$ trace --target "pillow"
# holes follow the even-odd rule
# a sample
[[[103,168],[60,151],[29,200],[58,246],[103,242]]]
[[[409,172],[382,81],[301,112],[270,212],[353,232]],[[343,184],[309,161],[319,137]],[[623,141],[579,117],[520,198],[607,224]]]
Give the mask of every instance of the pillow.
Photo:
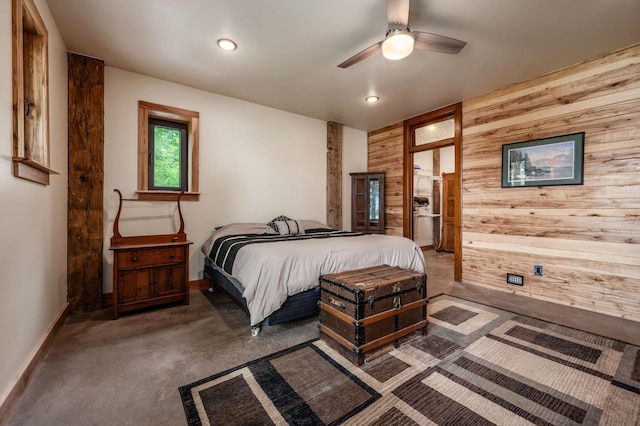
[[[232,223],[219,227],[215,227],[215,231],[218,235],[216,236],[229,235],[256,234],[275,234],[274,230],[268,226],[262,223],[242,222],[238,222]]]
[[[205,242],[201,248],[202,252],[207,256],[208,256],[215,241],[218,238],[229,235],[258,234],[277,234],[277,231],[265,224],[261,223],[231,223],[226,225],[217,227],[215,229]]]
[[[305,230],[300,221],[294,220],[287,220],[285,221],[275,221],[275,224],[280,235],[291,235],[304,234]]]
[[[326,229],[328,230],[333,229],[332,228],[321,222],[316,220],[311,220],[307,219],[307,220],[302,219],[304,220],[299,220],[299,221],[304,228],[305,230],[314,229]]]
[[[278,229],[275,223],[277,221],[286,221],[293,220],[288,217],[283,215],[280,215],[268,222],[267,225],[273,229],[277,232],[278,232]]]

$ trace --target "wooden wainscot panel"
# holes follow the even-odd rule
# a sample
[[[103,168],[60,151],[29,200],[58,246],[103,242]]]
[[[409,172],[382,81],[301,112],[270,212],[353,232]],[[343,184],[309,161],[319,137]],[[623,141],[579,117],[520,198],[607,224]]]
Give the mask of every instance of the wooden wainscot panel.
[[[590,260],[576,260],[568,264],[565,259],[553,256],[536,255],[536,263],[544,264],[544,272],[542,277],[534,275],[530,255],[526,253],[519,253],[506,250],[491,250],[483,248],[465,247],[464,254],[464,270],[478,276],[476,284],[481,286],[548,301],[564,305],[584,308],[584,305],[598,305],[600,313],[622,318],[631,319],[640,316],[640,305],[620,309],[620,303],[624,305],[625,299],[634,298],[640,291],[640,284],[636,277],[640,274],[640,265],[622,265],[609,262],[601,262]],[[525,285],[521,287],[506,283],[506,273],[514,271],[523,276]],[[500,279],[496,281],[495,270],[500,271]],[[558,292],[564,292],[562,299],[555,296]]]

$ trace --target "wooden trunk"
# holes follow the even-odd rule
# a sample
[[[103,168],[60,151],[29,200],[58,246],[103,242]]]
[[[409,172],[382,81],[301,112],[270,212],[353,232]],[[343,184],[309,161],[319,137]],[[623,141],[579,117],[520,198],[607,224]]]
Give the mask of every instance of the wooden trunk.
[[[357,365],[361,365],[367,359],[396,347],[416,334],[427,334],[426,291],[426,275],[397,267],[383,265],[358,270],[320,276],[321,299],[320,304],[320,336],[331,346]]]

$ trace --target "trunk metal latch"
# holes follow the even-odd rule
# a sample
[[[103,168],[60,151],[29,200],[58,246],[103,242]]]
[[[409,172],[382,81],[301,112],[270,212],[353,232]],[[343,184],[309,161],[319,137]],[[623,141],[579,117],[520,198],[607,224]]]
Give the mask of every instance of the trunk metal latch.
[[[393,306],[394,310],[396,310],[400,309],[401,305],[401,299],[399,296],[395,296],[393,300]]]

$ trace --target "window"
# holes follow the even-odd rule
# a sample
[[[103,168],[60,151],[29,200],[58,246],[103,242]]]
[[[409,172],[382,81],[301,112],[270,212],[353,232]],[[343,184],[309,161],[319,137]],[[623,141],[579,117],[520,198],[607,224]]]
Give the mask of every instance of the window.
[[[148,129],[149,140],[148,145],[149,150],[148,163],[148,185],[150,190],[177,190],[188,191],[188,180],[187,176],[188,164],[188,140],[187,135],[188,127],[186,123],[180,123],[164,120],[149,118]]]
[[[32,0],[17,0],[12,3],[13,83],[13,172],[14,176],[49,186],[49,175],[58,173],[49,168],[49,127],[48,118],[49,114],[48,93],[48,32]]]
[[[183,200],[198,200],[199,195],[198,191],[199,113],[174,107],[139,101],[138,180],[138,198],[144,200],[174,200],[180,191],[186,191]]]

